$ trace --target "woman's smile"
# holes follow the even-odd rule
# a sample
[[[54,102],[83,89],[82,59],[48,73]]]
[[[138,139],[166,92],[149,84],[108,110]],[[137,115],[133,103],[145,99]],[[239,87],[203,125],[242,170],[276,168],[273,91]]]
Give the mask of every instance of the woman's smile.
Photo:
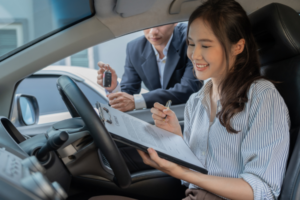
[[[194,63],[194,65],[197,71],[202,71],[206,70],[209,66],[209,64],[202,64]]]

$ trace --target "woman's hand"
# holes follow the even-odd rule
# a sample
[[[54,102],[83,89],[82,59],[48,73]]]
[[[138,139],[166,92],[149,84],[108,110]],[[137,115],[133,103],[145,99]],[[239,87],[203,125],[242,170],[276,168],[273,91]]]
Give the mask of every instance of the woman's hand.
[[[180,179],[198,186],[208,191],[223,197],[230,199],[249,199],[253,200],[254,196],[253,191],[251,187],[246,181],[241,178],[235,178],[221,177],[209,175],[206,175],[176,164],[161,158],[160,158],[155,150],[149,147],[147,150],[149,154],[139,150],[137,150],[142,158],[144,163],[159,170],[172,176],[178,179]]]
[[[161,104],[157,103],[155,103],[153,108],[151,108],[152,117],[154,120],[156,126],[163,129],[173,133],[182,137],[182,133],[181,128],[175,113],[171,110],[167,108]],[[166,119],[163,118],[167,117],[166,118]]]
[[[144,163],[163,172],[168,174],[176,178],[181,179],[185,176],[185,173],[190,171],[189,169],[176,164],[167,160],[160,158],[155,150],[151,148],[147,148],[148,154],[140,150],[137,150],[140,155],[142,158]]]

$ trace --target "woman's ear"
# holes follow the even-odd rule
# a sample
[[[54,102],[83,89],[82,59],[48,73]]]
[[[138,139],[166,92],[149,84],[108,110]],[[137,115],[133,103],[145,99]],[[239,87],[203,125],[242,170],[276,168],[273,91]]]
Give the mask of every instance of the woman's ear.
[[[238,55],[243,52],[245,45],[245,38],[244,40],[243,38],[239,40],[236,44],[231,47],[233,48],[232,51],[233,55],[237,56]]]

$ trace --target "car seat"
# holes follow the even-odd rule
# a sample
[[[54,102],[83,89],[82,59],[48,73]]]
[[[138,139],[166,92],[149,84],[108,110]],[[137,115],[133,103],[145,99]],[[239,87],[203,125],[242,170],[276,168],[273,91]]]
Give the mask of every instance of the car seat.
[[[277,3],[272,3],[256,11],[249,16],[252,25],[254,36],[258,46],[258,51],[260,58],[261,66],[261,74],[268,79],[273,81],[276,87],[283,98],[288,108],[291,121],[290,134],[290,149],[287,169],[282,188],[280,199],[285,200],[289,200],[300,199],[300,137],[297,138],[299,132],[300,122],[300,17],[298,13],[290,7]]]

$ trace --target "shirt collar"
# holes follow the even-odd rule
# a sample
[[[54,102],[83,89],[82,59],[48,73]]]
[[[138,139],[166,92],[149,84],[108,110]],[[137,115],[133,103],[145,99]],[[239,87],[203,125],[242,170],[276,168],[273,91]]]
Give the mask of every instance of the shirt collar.
[[[163,50],[164,58],[166,58],[170,44],[172,40],[173,36],[173,34],[172,34],[167,44]],[[159,55],[159,54],[154,46],[152,45],[153,50],[154,50],[157,61],[160,60]]]
[[[202,88],[198,93],[196,97],[197,98],[201,99],[199,100],[202,101],[205,96],[209,95],[211,90],[212,85],[212,81],[211,79],[207,81],[205,82],[207,83],[203,82],[205,83]]]
[[[198,93],[195,98],[197,98],[201,101],[204,106],[208,106],[210,109],[210,92],[212,88],[212,86],[213,84],[211,79],[209,79],[205,81],[203,86],[201,90]],[[217,103],[217,112],[221,111],[222,107],[221,102],[220,104],[220,100],[218,100]]]

